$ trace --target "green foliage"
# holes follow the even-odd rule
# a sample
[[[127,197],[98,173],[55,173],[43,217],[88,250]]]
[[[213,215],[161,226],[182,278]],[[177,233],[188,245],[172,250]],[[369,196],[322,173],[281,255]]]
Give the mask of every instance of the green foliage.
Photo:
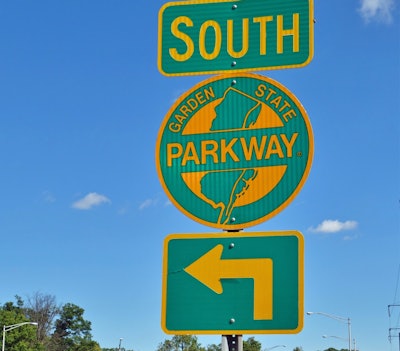
[[[32,325],[22,325],[18,327],[6,330],[4,342],[5,342],[5,351],[41,351],[40,345],[36,341],[36,328]],[[16,296],[16,305],[12,302],[6,302],[0,309],[0,325],[9,327],[21,323],[29,322],[25,315],[23,307],[23,303],[20,297]]]
[[[91,328],[91,322],[83,319],[84,309],[72,303],[67,303],[61,307],[59,318],[55,321],[55,330],[52,336],[52,344],[54,351],[77,351],[78,349],[82,351],[96,351],[96,349],[101,347],[96,343],[92,341]]]
[[[251,337],[246,340],[247,341],[243,340],[243,351],[260,351],[261,349],[261,343],[255,340],[254,337]]]
[[[84,310],[78,306],[70,303],[66,303],[62,308],[60,312],[60,318],[56,320],[55,327],[55,333],[57,335],[73,341],[87,340],[91,340],[91,322],[84,319],[83,316]]]
[[[157,351],[195,351],[204,350],[198,342],[197,337],[192,335],[176,335],[170,340],[166,340],[158,345]]]
[[[69,303],[65,304],[61,308],[56,305],[54,297],[37,293],[32,298],[28,299],[27,306],[19,296],[15,296],[16,302],[7,302],[0,306],[0,325],[11,326],[26,322],[37,322],[39,326],[27,325],[22,325],[6,331],[5,346],[5,351],[101,351],[101,347],[97,342],[92,340],[91,329],[91,322],[83,319],[84,309],[76,305]],[[59,316],[55,322],[54,321],[55,317]]]
[[[207,345],[206,350],[204,351],[221,351],[222,347],[221,349],[221,344],[218,345],[214,344],[210,344],[212,345]]]
[[[101,349],[100,345],[96,342],[92,340],[84,340],[86,339],[82,340],[81,339],[80,343],[73,348],[74,351],[101,351]]]

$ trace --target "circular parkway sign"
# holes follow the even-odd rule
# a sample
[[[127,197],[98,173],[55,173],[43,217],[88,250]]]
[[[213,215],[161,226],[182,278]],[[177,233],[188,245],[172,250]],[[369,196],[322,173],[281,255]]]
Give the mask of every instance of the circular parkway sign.
[[[306,112],[298,100],[287,88],[273,80],[263,76],[247,73],[241,74],[226,74],[213,77],[200,83],[184,94],[176,101],[167,114],[159,131],[156,149],[156,161],[159,178],[170,200],[185,214],[196,221],[209,226],[229,230],[242,229],[269,219],[287,206],[299,192],[307,177],[312,163],[313,149],[312,129]]]

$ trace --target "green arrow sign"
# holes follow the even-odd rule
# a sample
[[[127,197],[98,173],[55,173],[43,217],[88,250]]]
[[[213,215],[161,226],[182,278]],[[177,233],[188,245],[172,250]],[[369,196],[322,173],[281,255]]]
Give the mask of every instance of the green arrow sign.
[[[165,332],[171,334],[210,334],[297,333],[302,329],[303,303],[303,237],[298,231],[283,232],[232,234],[169,235],[164,243],[162,326]]]
[[[221,258],[224,249],[223,245],[218,244],[189,266],[184,270],[217,294],[222,294],[224,290],[220,279],[253,279],[254,283],[254,319],[259,320],[267,320],[272,319],[272,289],[273,283],[272,260],[268,258],[226,259]]]
[[[162,7],[159,14],[159,39],[158,62],[159,70],[166,75],[181,75],[230,72],[296,67],[306,66],[311,60],[313,55],[313,0],[248,0],[234,1],[223,0],[199,1],[189,1],[169,2]]]

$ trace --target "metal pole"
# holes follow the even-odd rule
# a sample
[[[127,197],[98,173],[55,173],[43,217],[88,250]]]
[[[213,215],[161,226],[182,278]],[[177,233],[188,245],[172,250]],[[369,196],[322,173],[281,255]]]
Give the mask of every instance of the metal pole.
[[[308,315],[317,314],[325,316],[330,318],[335,319],[339,321],[346,322],[347,320],[348,328],[348,339],[349,351],[353,351],[351,349],[351,320],[348,316],[348,318],[342,317],[337,316],[328,314],[323,312],[307,312],[306,314]]]
[[[6,331],[9,331],[16,328],[20,327],[24,325],[33,325],[38,326],[38,323],[36,322],[24,322],[16,324],[12,325],[8,325],[10,326],[3,325],[3,338],[2,347],[2,351],[5,351],[5,337]]]
[[[3,334],[2,347],[2,351],[5,351],[5,327],[7,326],[3,325]]]
[[[222,351],[243,351],[243,340],[242,335],[222,335],[221,346]],[[232,232],[236,233],[240,231],[239,230],[235,230],[229,231],[230,230],[224,232]]]
[[[222,351],[243,351],[243,340],[242,335],[222,335],[222,340],[221,345]]]
[[[348,335],[349,339],[348,341],[349,347],[349,351],[353,351],[351,349],[351,321],[349,317],[348,319]]]

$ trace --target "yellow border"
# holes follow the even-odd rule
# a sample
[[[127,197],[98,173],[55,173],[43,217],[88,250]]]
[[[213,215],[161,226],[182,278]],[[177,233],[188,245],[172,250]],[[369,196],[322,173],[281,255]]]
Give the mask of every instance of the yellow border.
[[[238,69],[232,69],[209,71],[174,73],[167,73],[162,68],[162,16],[165,9],[169,7],[175,6],[210,3],[236,2],[240,2],[240,0],[194,0],[190,1],[169,2],[165,4],[160,8],[158,16],[158,49],[157,66],[160,73],[168,77],[201,75],[212,74],[231,73],[246,72],[268,70],[274,70],[292,68],[299,68],[307,66],[312,61],[314,54],[314,4],[313,0],[308,0],[309,4],[309,55],[306,61],[300,64],[276,66],[270,67],[257,67]]]
[[[161,326],[163,331],[167,334],[182,335],[189,334],[222,334],[229,335],[252,334],[297,334],[303,329],[304,319],[304,238],[301,232],[294,230],[287,231],[265,232],[248,232],[250,233],[239,232],[236,234],[231,232],[226,234],[216,233],[184,234],[171,234],[166,237],[164,241],[163,256],[162,291],[162,305]],[[171,240],[180,239],[188,240],[193,239],[210,238],[214,239],[223,238],[254,237],[259,237],[261,236],[265,237],[286,236],[296,236],[298,240],[298,324],[297,328],[286,330],[249,330],[245,329],[241,330],[170,330],[166,327],[166,298],[167,286],[168,264],[168,245]]]
[[[313,132],[308,116],[304,108],[300,102],[286,87],[272,79],[261,75],[249,73],[241,73],[239,74],[226,74],[212,77],[199,83],[182,95],[175,102],[169,110],[165,117],[159,130],[156,145],[156,165],[158,176],[164,190],[168,197],[175,206],[188,217],[200,223],[210,227],[228,230],[238,230],[259,224],[271,218],[288,206],[301,190],[309,174],[311,168],[314,151]],[[216,81],[229,78],[237,78],[240,77],[244,77],[261,80],[269,83],[277,87],[283,91],[294,101],[301,112],[308,131],[309,143],[309,151],[307,164],[300,181],[295,190],[282,204],[273,211],[261,218],[244,224],[228,225],[221,225],[203,220],[190,213],[177,202],[170,192],[165,183],[160,165],[159,163],[160,157],[159,151],[161,140],[169,119],[176,107],[194,91],[203,86]]]

